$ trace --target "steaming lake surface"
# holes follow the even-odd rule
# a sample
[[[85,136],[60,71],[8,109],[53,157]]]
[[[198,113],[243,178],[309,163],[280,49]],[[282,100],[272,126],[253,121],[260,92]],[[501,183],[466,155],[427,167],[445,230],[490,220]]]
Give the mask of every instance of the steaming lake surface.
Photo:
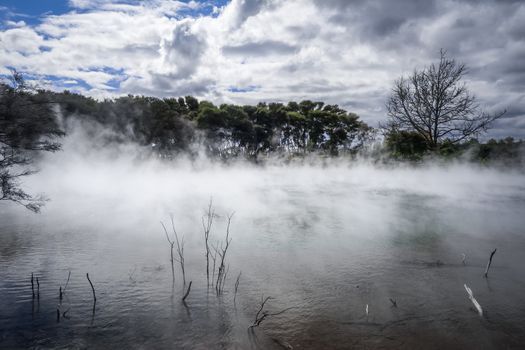
[[[41,213],[37,215],[11,203],[0,203],[0,348],[137,349],[386,349],[403,348],[426,349],[516,349],[525,347],[525,178],[522,174],[462,166],[406,168],[381,168],[367,165],[285,166],[209,166],[190,171],[190,166],[120,160],[77,159],[65,163],[58,153],[24,184],[32,191],[44,191],[51,199]],[[218,296],[206,286],[204,238],[201,220],[211,195],[218,215],[212,228],[210,242],[224,241],[227,214],[234,211],[230,233],[232,240],[226,259],[229,268],[223,295]],[[185,306],[181,301],[183,292],[182,277],[177,263],[174,287],[172,283],[169,246],[159,221],[168,224],[172,212],[178,233],[185,236],[186,279],[193,284]],[[263,296],[272,296],[264,308],[273,314],[290,307],[282,314],[268,317],[257,329],[249,332]],[[32,299],[30,279],[31,273],[40,280],[40,297]],[[480,318],[465,290],[466,283],[485,312]],[[487,279],[482,276],[491,251],[498,248]],[[88,271],[98,296],[94,312],[91,288],[85,276]],[[59,287],[65,285],[70,270],[71,276],[63,301],[59,302]],[[237,295],[234,303],[234,282],[242,270]],[[57,323],[57,307],[62,315]]]

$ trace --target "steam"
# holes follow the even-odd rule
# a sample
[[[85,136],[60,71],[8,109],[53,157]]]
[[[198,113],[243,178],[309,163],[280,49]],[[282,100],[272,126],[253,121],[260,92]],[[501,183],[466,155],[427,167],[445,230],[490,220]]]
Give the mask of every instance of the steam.
[[[227,165],[209,160],[202,155],[193,160],[182,156],[170,162],[157,158],[148,148],[125,142],[108,142],[112,139],[110,131],[98,129],[92,125],[76,124],[63,141],[63,151],[44,155],[39,165],[40,172],[26,179],[25,185],[32,193],[43,191],[51,200],[44,209],[45,215],[65,215],[81,222],[106,220],[106,225],[118,227],[145,224],[152,228],[162,219],[173,213],[182,233],[198,227],[206,204],[212,196],[217,209],[223,214],[236,210],[238,218],[280,217],[294,215],[297,210],[303,211],[298,220],[322,232],[330,217],[344,220],[343,224],[351,233],[357,226],[365,227],[368,235],[380,234],[391,228],[396,216],[407,195],[423,198],[431,205],[445,205],[499,211],[498,203],[525,194],[525,176],[521,173],[458,163],[446,165],[430,163],[416,167],[406,165],[388,166],[375,165],[370,162],[339,159],[318,161],[314,159],[300,164],[283,165],[275,162],[262,166],[241,161]],[[465,226],[466,231],[473,231],[478,228]],[[507,213],[511,221],[515,222],[517,218]]]

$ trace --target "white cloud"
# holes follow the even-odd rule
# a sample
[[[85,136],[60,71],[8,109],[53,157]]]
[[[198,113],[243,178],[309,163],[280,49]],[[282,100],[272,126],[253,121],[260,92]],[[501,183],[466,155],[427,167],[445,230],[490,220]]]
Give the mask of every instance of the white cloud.
[[[96,97],[130,93],[166,96],[193,94],[216,102],[255,103],[262,100],[314,99],[339,104],[357,113],[372,124],[385,117],[384,104],[394,79],[436,59],[441,47],[471,68],[470,80],[472,88],[486,106],[500,107],[503,100],[525,114],[525,103],[522,98],[525,70],[519,62],[525,47],[523,36],[525,28],[521,20],[525,11],[525,4],[509,1],[504,3],[484,2],[430,1],[423,6],[419,1],[404,0],[395,5],[381,1],[307,0],[234,0],[221,9],[209,3],[150,0],[146,1],[84,0],[71,0],[70,5],[82,11],[44,17],[39,25],[31,26],[24,23],[0,32],[0,67],[13,66],[22,71],[60,78],[55,84],[58,89],[65,80],[82,80],[92,88],[82,91]],[[231,87],[244,88],[257,86],[244,94],[231,91]],[[121,81],[120,88],[114,91],[113,80]]]

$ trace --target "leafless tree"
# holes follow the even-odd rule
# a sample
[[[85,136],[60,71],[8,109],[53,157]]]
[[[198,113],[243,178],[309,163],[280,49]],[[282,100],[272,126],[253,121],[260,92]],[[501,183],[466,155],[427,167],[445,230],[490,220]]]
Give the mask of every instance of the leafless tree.
[[[228,214],[227,221],[226,235],[224,243],[225,244],[221,243],[221,248],[216,251],[219,256],[220,262],[217,273],[217,278],[215,284],[217,294],[221,294],[223,290],[223,286],[226,279],[227,271],[225,263],[226,256],[229,246],[231,242],[231,238],[229,236],[231,220],[234,214],[235,213]]]
[[[506,111],[495,114],[485,113],[480,107],[475,96],[470,93],[466,85],[462,80],[467,71],[466,66],[448,58],[445,51],[441,49],[439,64],[431,64],[427,69],[417,70],[408,78],[402,77],[395,82],[391,95],[386,105],[389,118],[387,124],[381,126],[388,131],[412,131],[422,136],[431,150],[437,150],[442,141],[447,140],[452,143],[457,143],[474,136],[487,130],[495,120],[501,117]]]
[[[205,244],[206,269],[207,278],[207,282],[208,286],[210,285],[209,270],[210,247],[209,244],[209,237],[211,229],[215,215],[215,213],[211,197],[209,203],[207,212],[202,218],[202,224],[204,232]],[[214,272],[215,268],[213,271]],[[213,277],[212,280],[213,282]]]
[[[174,241],[170,239],[168,232],[163,222],[162,221],[160,222],[163,228],[168,242],[170,246],[170,259],[172,274],[172,279],[173,283],[175,282],[174,265],[174,253],[173,255],[174,246],[175,242]]]
[[[180,241],[177,232],[175,228],[173,215],[170,215],[171,222],[173,234],[174,238],[175,236],[175,241],[171,240],[169,236],[168,232],[164,224],[161,221],[167,239],[170,244],[171,248],[171,254],[172,272],[174,277],[173,260],[177,261],[180,265],[183,278],[183,284],[186,285],[185,274],[184,246],[185,243],[183,235]],[[177,245],[177,249],[178,259],[173,257],[173,249],[175,242]]]

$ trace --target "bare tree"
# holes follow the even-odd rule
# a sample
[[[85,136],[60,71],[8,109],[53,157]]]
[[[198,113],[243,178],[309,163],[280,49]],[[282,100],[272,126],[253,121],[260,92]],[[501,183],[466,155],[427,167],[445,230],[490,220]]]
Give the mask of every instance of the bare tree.
[[[170,239],[168,232],[163,222],[162,221],[160,222],[163,228],[168,242],[170,246],[170,259],[172,274],[172,279],[173,283],[175,282],[174,265],[174,256],[173,251],[175,242],[174,241]]]
[[[220,264],[219,264],[215,286],[217,294],[221,294],[223,289],[224,284],[228,270],[226,267],[225,262],[227,251],[231,242],[231,238],[229,236],[230,227],[232,216],[233,218],[234,212],[227,216],[228,223],[227,221],[226,235],[224,245],[222,242],[220,249],[215,250],[219,256],[220,260]]]
[[[485,113],[480,107],[474,95],[470,93],[466,85],[462,80],[467,71],[466,66],[448,58],[445,50],[440,50],[440,62],[422,70],[415,70],[413,74],[407,78],[403,77],[395,81],[392,93],[386,105],[389,118],[387,124],[381,126],[388,131],[412,131],[422,136],[431,150],[437,150],[442,141],[447,140],[452,143],[457,143],[474,136],[487,130],[495,120],[503,115],[505,111],[495,114]]]
[[[184,240],[184,236],[179,240],[178,234],[175,228],[173,215],[170,215],[171,222],[172,226],[173,236],[175,237],[175,241],[171,240],[169,237],[168,231],[162,222],[161,223],[163,227],[167,239],[170,244],[171,248],[171,256],[172,270],[172,274],[174,274],[173,261],[177,261],[180,265],[183,278],[183,284],[186,285],[185,274],[184,246],[185,242]],[[177,245],[177,249],[178,259],[173,257],[173,249],[175,242]]]
[[[209,237],[214,217],[215,217],[215,212],[212,205],[212,200],[210,197],[210,201],[208,207],[207,214],[202,217],[202,224],[204,232],[205,244],[206,269],[207,279],[207,283],[209,287],[210,282],[209,275],[209,260],[210,254]],[[214,261],[215,264],[215,258]]]

